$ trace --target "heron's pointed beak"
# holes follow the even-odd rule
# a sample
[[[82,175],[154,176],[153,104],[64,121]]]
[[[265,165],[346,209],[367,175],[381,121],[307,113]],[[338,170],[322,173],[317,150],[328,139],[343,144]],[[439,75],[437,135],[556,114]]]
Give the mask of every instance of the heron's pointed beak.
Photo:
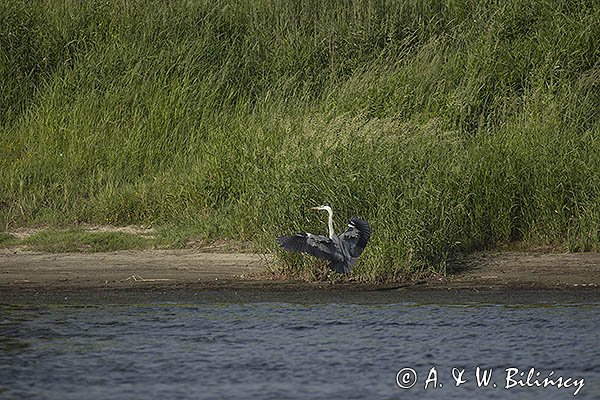
[[[320,207],[311,207],[308,209],[313,210],[320,210]]]

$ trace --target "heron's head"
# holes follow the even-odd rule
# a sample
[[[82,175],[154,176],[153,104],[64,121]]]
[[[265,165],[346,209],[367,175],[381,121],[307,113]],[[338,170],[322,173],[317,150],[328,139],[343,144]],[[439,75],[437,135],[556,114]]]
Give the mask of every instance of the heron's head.
[[[330,212],[332,212],[332,210],[330,206],[326,205],[320,205],[322,206],[312,207],[310,208],[313,210],[324,210]]]

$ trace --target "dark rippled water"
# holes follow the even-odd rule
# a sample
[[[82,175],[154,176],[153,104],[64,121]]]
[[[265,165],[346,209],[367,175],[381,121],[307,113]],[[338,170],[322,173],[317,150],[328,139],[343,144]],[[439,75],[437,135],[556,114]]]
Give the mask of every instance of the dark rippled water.
[[[552,378],[585,380],[576,398],[600,398],[600,304],[507,305],[503,304],[422,304],[414,302],[387,304],[252,302],[247,303],[205,302],[195,299],[191,301],[129,303],[112,305],[104,301],[100,304],[5,304],[0,307],[0,398],[71,399],[212,399],[235,398],[288,399],[460,399],[503,398],[526,399],[572,399],[576,388],[506,387],[506,368],[517,368],[526,375],[532,367],[539,382],[553,371]],[[401,389],[397,383],[397,372],[405,368],[413,368],[419,378],[411,389]],[[488,387],[478,387],[475,376],[477,366],[493,371]],[[463,368],[465,383],[456,388],[452,374],[453,367],[456,377]],[[423,389],[429,375],[429,389]]]

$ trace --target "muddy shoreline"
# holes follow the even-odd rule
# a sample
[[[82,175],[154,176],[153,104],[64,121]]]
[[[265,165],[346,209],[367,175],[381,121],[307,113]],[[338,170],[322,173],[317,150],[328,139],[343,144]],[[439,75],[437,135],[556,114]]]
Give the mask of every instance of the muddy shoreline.
[[[547,299],[582,302],[588,301],[600,301],[600,253],[531,253],[509,252],[482,253],[452,261],[449,267],[457,272],[446,276],[410,282],[370,285],[355,282],[345,283],[316,282],[312,283],[273,279],[267,271],[267,258],[261,255],[240,253],[201,253],[190,250],[146,250],[103,253],[72,253],[56,254],[15,251],[5,251],[0,254],[0,301],[24,301],[35,298],[42,300],[78,299],[83,302],[90,297],[112,299],[147,299],[192,298],[210,301],[341,301],[364,302],[427,301],[433,299],[448,301],[509,302],[513,299],[528,302],[538,302]]]

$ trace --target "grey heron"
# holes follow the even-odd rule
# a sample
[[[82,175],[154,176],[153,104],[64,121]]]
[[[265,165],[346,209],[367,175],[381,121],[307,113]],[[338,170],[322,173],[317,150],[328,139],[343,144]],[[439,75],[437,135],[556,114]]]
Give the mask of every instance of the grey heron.
[[[333,224],[333,213],[330,206],[325,205],[317,207],[312,207],[313,210],[324,210],[328,212],[328,219],[329,237],[326,237],[305,232],[295,234],[295,235],[279,237],[277,240],[281,247],[291,252],[298,252],[307,253],[321,259],[330,261],[330,268],[340,273],[347,274],[351,271],[354,266],[357,259],[361,254],[365,248],[370,238],[370,227],[368,222],[356,217],[352,217],[348,224],[348,228],[341,235],[337,236],[334,231]]]

